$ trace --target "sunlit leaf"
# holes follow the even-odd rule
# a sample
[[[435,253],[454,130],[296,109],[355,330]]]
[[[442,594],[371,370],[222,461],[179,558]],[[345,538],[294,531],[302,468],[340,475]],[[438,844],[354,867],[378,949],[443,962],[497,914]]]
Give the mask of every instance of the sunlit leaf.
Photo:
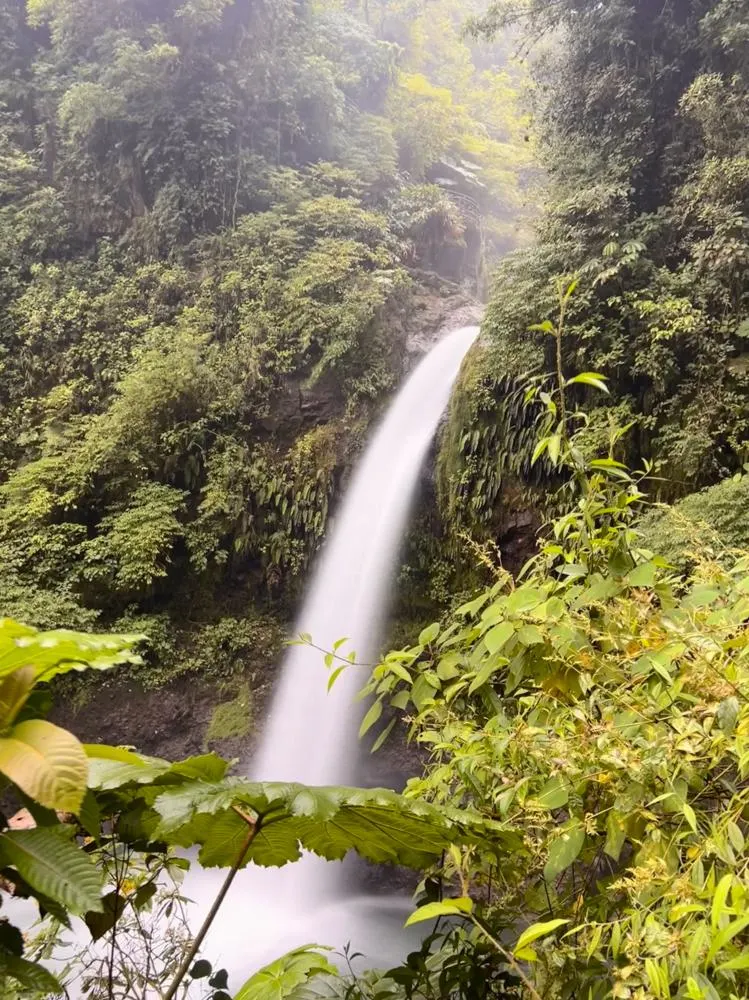
[[[573,820],[564,825],[562,834],[553,840],[549,849],[548,858],[544,870],[544,877],[548,880],[553,880],[572,864],[580,854],[585,842],[585,832],[578,820]]]
[[[235,995],[235,1000],[296,1000],[298,988],[319,974],[335,974],[337,970],[321,952],[321,947],[317,945],[306,945],[292,951],[259,970],[243,985]]]
[[[547,921],[536,923],[527,928],[520,936],[513,950],[516,956],[523,949],[537,940],[550,934],[555,930],[570,922],[566,919],[558,918]]]
[[[464,916],[471,913],[473,908],[473,901],[467,897],[459,897],[426,904],[415,911],[409,916],[405,923],[406,927],[416,924],[448,916]]]
[[[26,990],[30,996],[58,996],[63,993],[63,989],[56,977],[38,963],[29,961],[19,956],[0,951],[0,979],[7,977],[13,980]]]
[[[567,381],[567,385],[580,384],[587,385],[595,388],[609,395],[609,390],[606,384],[605,377],[597,373],[589,372],[583,372],[571,378]]]
[[[33,719],[18,724],[5,736],[0,738],[0,770],[26,794],[47,808],[78,813],[86,790],[89,766],[84,748],[71,733],[44,720]]]

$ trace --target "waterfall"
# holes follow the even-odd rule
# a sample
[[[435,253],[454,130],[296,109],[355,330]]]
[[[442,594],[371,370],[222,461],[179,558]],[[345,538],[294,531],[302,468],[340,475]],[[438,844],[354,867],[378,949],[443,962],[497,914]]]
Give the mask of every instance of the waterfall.
[[[420,471],[464,357],[478,333],[478,327],[463,327],[446,336],[424,357],[398,393],[369,444],[331,529],[295,629],[309,634],[316,645],[330,650],[338,638],[349,637],[345,649],[355,650],[360,664],[376,655],[394,573]],[[240,872],[201,949],[215,967],[228,969],[233,990],[263,964],[300,945],[315,942],[341,949],[348,941],[367,957],[370,966],[393,965],[405,952],[403,923],[411,903],[399,897],[356,896],[345,884],[342,864],[307,856],[280,869],[249,867]],[[347,668],[328,694],[328,675],[321,652],[306,645],[292,647],[285,661],[263,738],[252,769],[256,780],[299,781],[309,784],[338,784],[352,781],[356,768],[358,715],[356,695],[367,675],[362,669]],[[182,887],[193,932],[202,923],[226,874],[219,869],[204,870],[194,862]],[[72,939],[45,963],[54,971],[64,973],[71,945],[78,949],[89,937],[81,921],[74,921]],[[26,928],[33,922],[35,907],[12,899],[9,908]],[[67,985],[70,1000],[84,1000],[84,977]]]
[[[346,651],[355,651],[357,662],[368,663],[376,654],[402,540],[423,464],[464,357],[479,332],[477,327],[465,327],[448,334],[424,357],[398,393],[367,448],[332,526],[294,631],[309,634],[315,645],[329,651],[337,640],[347,636]],[[374,962],[391,960],[401,938],[402,908],[387,901],[347,897],[341,864],[308,856],[279,870],[249,868],[241,872],[206,941],[205,954],[239,978],[290,948],[313,941],[340,947],[350,940]],[[296,781],[317,785],[349,783],[355,775],[359,718],[356,696],[367,675],[361,668],[347,667],[328,693],[328,674],[320,650],[297,644],[288,652],[252,773],[255,780]],[[207,910],[222,876],[196,869],[189,875],[185,893],[196,900],[198,913]]]
[[[357,662],[367,664],[376,653],[395,567],[422,465],[448,400],[463,357],[477,336],[478,327],[465,327],[446,336],[425,356],[396,396],[363,456],[334,524],[295,628],[296,635],[308,633],[315,645],[329,651],[338,639],[348,638],[340,653],[355,651]],[[256,780],[295,781],[317,785],[349,783],[352,779],[357,755],[356,732],[359,720],[354,698],[366,678],[356,667],[344,670],[329,693],[322,654],[309,646],[294,646],[287,655],[264,736],[252,770]]]

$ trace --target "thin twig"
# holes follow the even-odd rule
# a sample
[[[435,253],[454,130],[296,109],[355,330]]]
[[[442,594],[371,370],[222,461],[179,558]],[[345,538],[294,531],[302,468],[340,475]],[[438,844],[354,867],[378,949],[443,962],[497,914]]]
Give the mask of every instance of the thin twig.
[[[470,918],[473,923],[484,935],[494,947],[505,959],[521,980],[528,991],[535,1000],[543,1000],[535,988],[514,958],[501,944],[478,918],[471,914]]]
[[[248,822],[248,834],[242,846],[235,862],[229,872],[193,942],[180,965],[174,979],[162,1000],[172,1000],[189,969],[203,942],[238,872],[242,866],[248,851],[253,841],[260,829],[260,818],[255,823]]]

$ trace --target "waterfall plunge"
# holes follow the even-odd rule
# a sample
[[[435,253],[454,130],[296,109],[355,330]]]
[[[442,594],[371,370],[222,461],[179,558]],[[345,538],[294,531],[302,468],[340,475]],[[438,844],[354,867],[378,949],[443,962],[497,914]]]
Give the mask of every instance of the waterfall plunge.
[[[343,651],[354,650],[359,663],[369,663],[376,652],[395,566],[421,467],[448,399],[462,359],[479,331],[474,326],[453,331],[433,348],[404,384],[378,428],[354,476],[313,579],[294,631],[311,635],[315,645],[330,651],[338,638],[349,637]],[[353,701],[365,678],[360,669],[346,669],[328,694],[326,673],[319,650],[297,645],[287,655],[265,734],[252,769],[257,780],[294,781],[318,785],[349,783],[355,773],[357,714]]]
[[[421,468],[465,354],[479,333],[476,326],[452,331],[426,355],[396,396],[362,458],[331,531],[296,626],[297,634],[308,633],[317,646],[330,650],[337,639],[347,636],[346,650],[356,650],[358,663],[368,663],[376,653],[397,559]],[[315,941],[340,947],[349,940],[375,964],[392,960],[399,945],[403,906],[389,901],[347,896],[341,865],[308,856],[280,870],[249,868],[241,872],[207,939],[203,952],[217,965],[225,964],[237,986],[254,968],[296,946]],[[294,646],[287,655],[266,729],[251,772],[257,780],[298,781],[314,785],[350,783],[355,774],[359,717],[355,697],[365,678],[361,669],[345,669],[329,693],[322,653],[308,646]],[[196,900],[198,913],[206,912],[221,880],[221,873],[196,870],[189,876],[185,893]]]

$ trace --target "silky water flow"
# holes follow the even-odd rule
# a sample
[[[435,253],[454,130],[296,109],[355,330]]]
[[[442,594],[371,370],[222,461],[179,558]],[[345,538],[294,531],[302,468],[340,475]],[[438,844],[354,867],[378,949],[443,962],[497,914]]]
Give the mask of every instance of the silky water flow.
[[[296,781],[312,785],[348,784],[355,780],[361,712],[356,696],[367,676],[365,667],[345,668],[328,692],[329,673],[320,650],[331,650],[338,639],[347,638],[340,653],[355,652],[357,664],[369,664],[377,651],[401,544],[423,464],[464,357],[479,332],[477,327],[464,327],[448,334],[422,359],[392,402],[359,464],[325,544],[295,628],[296,635],[308,634],[315,645],[292,645],[285,659],[266,728],[251,768],[255,780]],[[397,960],[409,901],[387,897],[357,896],[344,877],[344,864],[307,856],[278,870],[249,867],[240,873],[206,940],[203,951],[216,966],[226,966],[234,988],[255,969],[292,948],[314,942],[341,948],[347,943],[366,956],[369,966]],[[214,897],[224,873],[197,870],[186,879],[185,894],[196,901],[194,927]]]

